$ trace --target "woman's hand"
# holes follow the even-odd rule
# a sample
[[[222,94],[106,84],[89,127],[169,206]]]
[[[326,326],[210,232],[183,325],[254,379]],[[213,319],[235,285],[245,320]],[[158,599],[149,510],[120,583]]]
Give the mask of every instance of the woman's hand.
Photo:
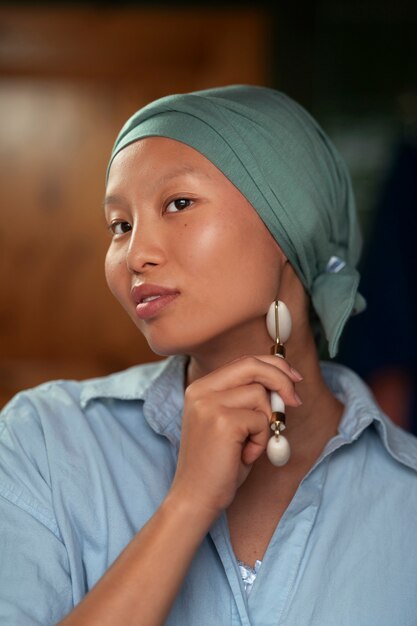
[[[214,520],[222,510],[228,507],[233,500],[237,489],[247,477],[253,464],[265,450],[270,434],[269,424],[271,413],[269,390],[278,392],[286,405],[295,407],[302,403],[295,392],[294,386],[301,378],[284,359],[274,356],[244,356],[191,383],[186,389],[182,426],[182,434],[177,469],[169,496],[184,499],[207,510]]]

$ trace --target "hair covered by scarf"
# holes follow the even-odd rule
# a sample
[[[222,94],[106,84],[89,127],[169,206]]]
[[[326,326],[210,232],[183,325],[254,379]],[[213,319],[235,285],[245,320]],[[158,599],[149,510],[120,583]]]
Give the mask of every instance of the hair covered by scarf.
[[[206,157],[234,184],[253,206],[287,257],[310,296],[313,307],[322,325],[328,344],[329,356],[335,356],[341,332],[349,316],[365,308],[365,301],[358,292],[359,274],[355,268],[362,248],[351,181],[344,162],[327,136],[311,116],[299,105],[284,94],[268,88],[238,85],[164,97],[137,111],[124,125],[115,142],[107,173],[116,154],[128,145],[144,137],[161,136],[177,140],[194,148]]]

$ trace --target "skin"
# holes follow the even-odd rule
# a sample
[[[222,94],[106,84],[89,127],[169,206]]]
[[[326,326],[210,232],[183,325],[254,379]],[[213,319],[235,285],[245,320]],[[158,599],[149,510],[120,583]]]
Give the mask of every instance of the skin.
[[[249,563],[262,558],[272,534],[301,481],[337,429],[343,407],[330,392],[321,377],[317,354],[308,320],[308,297],[290,264],[248,201],[210,161],[188,146],[166,138],[150,137],[126,147],[115,157],[110,172],[105,203],[106,217],[112,236],[106,260],[106,276],[109,287],[157,354],[188,354],[182,432],[177,470],[169,493],[159,509],[94,588],[61,624],[67,626],[109,624],[152,626],[163,624],[199,544],[221,511],[226,510],[233,547],[237,557]],[[287,406],[287,437],[293,450],[289,463],[280,469],[272,466],[263,454],[269,437],[270,389],[279,392]],[[285,360],[269,355],[271,340],[266,330],[265,315],[272,301],[277,297],[285,302],[292,313],[293,327]],[[180,295],[152,319],[139,320],[130,290],[141,283],[153,283],[177,290]],[[141,594],[136,591],[140,579]]]

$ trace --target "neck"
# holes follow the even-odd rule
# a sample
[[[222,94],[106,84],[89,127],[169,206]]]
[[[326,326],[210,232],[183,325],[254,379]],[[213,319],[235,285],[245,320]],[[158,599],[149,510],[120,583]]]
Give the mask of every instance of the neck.
[[[297,408],[288,407],[286,425],[287,423],[286,435],[290,441],[293,450],[303,456],[309,450],[316,449],[316,452],[320,453],[326,442],[336,434],[343,411],[343,405],[332,393],[328,387],[322,375],[316,347],[311,333],[303,342],[288,347],[287,354],[288,361],[303,375],[303,380],[295,387],[304,404]]]

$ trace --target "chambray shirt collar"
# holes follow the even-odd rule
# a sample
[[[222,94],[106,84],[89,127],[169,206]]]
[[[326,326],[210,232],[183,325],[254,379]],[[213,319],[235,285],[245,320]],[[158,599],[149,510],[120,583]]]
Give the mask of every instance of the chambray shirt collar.
[[[177,355],[161,361],[143,366],[136,366],[104,378],[94,379],[86,383],[81,394],[81,404],[84,408],[90,401],[104,399],[143,401],[143,414],[151,428],[157,433],[165,436],[175,447],[179,446],[184,395],[185,370],[188,360],[187,356]],[[373,425],[388,453],[399,462],[417,471],[417,448],[411,441],[407,433],[393,424],[378,407],[368,387],[355,373],[344,366],[331,362],[321,362],[321,368],[325,381],[334,394],[345,406],[338,433],[327,445],[319,461],[342,445],[351,443],[358,439],[367,428]]]
[[[336,397],[346,406],[339,426],[338,435],[327,444],[323,456],[344,443],[348,444],[356,441],[367,428],[373,425],[387,452],[395,459],[401,463],[417,471],[417,447],[414,439],[410,439],[409,434],[394,424],[382,411],[377,404],[369,388],[353,371],[339,364],[328,362],[321,362],[321,370],[326,383]]]
[[[159,375],[145,391],[144,396],[143,414],[148,423],[154,431],[165,436],[178,449],[181,435],[182,415],[184,403],[185,375],[186,365],[188,362],[188,357],[182,356],[168,358],[167,367],[161,371]]]
[[[84,409],[90,401],[102,398],[121,400],[144,400],[147,389],[160,378],[162,374],[168,384],[172,383],[172,374],[173,370],[178,378],[179,361],[186,362],[187,358],[180,356],[174,356],[163,360],[143,365],[137,365],[116,373],[103,377],[91,379],[85,382],[80,397],[81,405]]]
[[[106,377],[93,379],[85,383],[80,395],[80,402],[83,409],[92,401],[98,400],[143,401],[143,414],[150,426],[156,433],[166,436],[173,445],[178,446],[181,432],[181,418],[183,405],[185,374],[185,368],[189,357],[178,355],[157,362],[135,366],[123,371]]]

